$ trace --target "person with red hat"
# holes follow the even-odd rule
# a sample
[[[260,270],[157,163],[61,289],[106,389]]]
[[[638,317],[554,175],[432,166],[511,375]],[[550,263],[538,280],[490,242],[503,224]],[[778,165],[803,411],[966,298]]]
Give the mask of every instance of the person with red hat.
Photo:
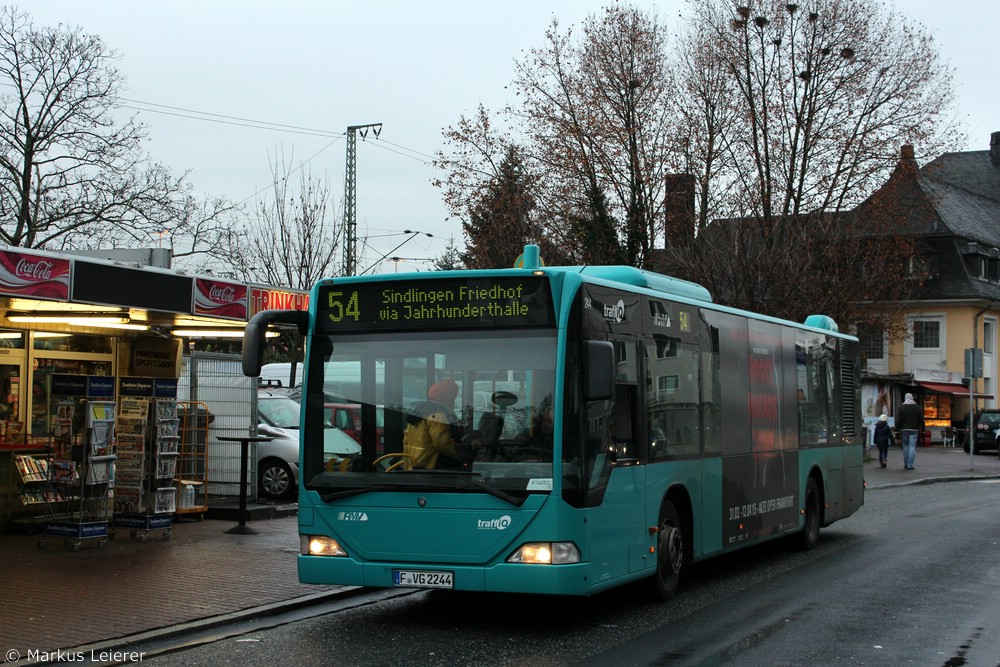
[[[453,410],[455,401],[459,391],[458,385],[451,378],[447,378],[432,385],[428,390],[428,399],[439,403],[449,410]]]
[[[410,456],[406,468],[431,469],[437,467],[442,455],[449,459],[448,464],[461,464],[461,457],[457,451],[455,438],[452,432],[452,425],[454,421],[454,406],[459,390],[458,385],[449,377],[432,385],[428,390],[428,400],[415,406],[415,415],[409,418],[403,437],[403,452]]]

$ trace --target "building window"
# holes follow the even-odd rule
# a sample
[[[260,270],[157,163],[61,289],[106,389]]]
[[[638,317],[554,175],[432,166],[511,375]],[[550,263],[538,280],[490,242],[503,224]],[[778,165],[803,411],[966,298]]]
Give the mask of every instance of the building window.
[[[627,344],[622,341],[614,341],[616,361],[619,364],[625,364],[628,360],[628,353]]]
[[[992,354],[994,350],[995,324],[996,324],[994,320],[984,320],[984,329],[983,348],[985,354]]]
[[[673,392],[679,389],[679,375],[666,375],[657,377],[657,390],[663,392]]]
[[[913,347],[916,349],[935,349],[940,348],[940,321],[918,320],[913,320]]]
[[[908,261],[908,275],[912,278],[920,278],[926,276],[928,273],[928,266],[924,258],[917,256],[911,256]]]
[[[861,354],[867,359],[883,359],[885,355],[885,349],[884,332],[883,327],[878,325],[866,324],[859,324],[857,328],[857,333],[861,347]]]

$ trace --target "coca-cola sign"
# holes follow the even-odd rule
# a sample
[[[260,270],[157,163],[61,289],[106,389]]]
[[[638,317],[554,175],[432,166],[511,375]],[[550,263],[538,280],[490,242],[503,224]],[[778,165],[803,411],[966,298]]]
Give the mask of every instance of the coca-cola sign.
[[[69,297],[70,271],[70,260],[49,257],[14,251],[0,251],[0,292],[12,295],[67,301]]]
[[[231,318],[243,320],[247,320],[248,302],[248,287],[244,284],[208,279],[198,278],[195,283],[194,314],[215,317]]]

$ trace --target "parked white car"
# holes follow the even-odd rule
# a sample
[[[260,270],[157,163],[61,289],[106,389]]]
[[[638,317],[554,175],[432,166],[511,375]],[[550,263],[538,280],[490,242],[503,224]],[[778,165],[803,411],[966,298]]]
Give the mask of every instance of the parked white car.
[[[268,442],[257,443],[258,496],[267,499],[286,499],[294,496],[297,488],[299,469],[299,451],[300,405],[286,395],[263,389],[258,391],[258,435],[273,438]],[[351,458],[359,454],[362,448],[355,440],[341,430],[331,425],[326,426],[324,451],[327,457]]]

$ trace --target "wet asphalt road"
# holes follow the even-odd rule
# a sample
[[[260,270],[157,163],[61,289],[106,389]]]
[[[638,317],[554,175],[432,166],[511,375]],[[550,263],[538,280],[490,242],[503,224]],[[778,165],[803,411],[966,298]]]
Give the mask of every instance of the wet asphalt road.
[[[1000,482],[969,481],[869,490],[864,507],[854,516],[823,530],[820,546],[811,552],[799,552],[783,542],[761,546],[696,565],[676,599],[666,604],[647,603],[636,586],[585,599],[419,592],[395,597],[356,598],[348,608],[269,629],[246,627],[242,633],[191,649],[142,659],[157,667],[203,664],[252,666],[281,664],[392,665],[775,665],[1000,665],[1000,626],[996,602],[1000,597]]]

